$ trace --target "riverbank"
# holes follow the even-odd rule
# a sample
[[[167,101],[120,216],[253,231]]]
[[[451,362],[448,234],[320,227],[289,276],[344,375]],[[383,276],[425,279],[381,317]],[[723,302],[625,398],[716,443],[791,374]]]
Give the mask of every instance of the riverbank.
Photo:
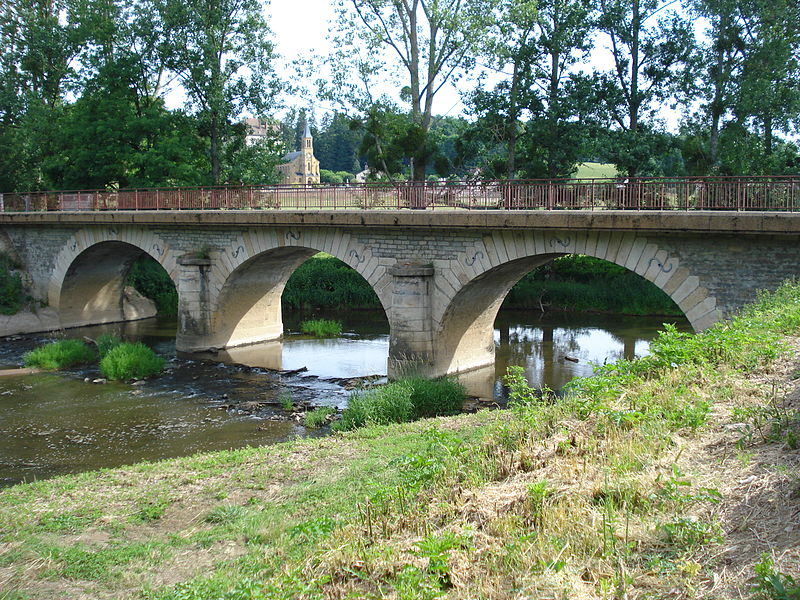
[[[434,419],[264,447],[216,453],[76,475],[0,491],[0,587],[8,598],[276,599],[281,598],[610,598],[713,598],[752,597],[754,584],[763,588],[762,598],[779,598],[777,585],[791,585],[786,575],[800,576],[800,454],[798,450],[800,286],[786,286],[734,320],[695,337],[670,330],[651,346],[651,356],[604,367],[596,377],[580,380],[564,398],[525,402],[510,410]]]

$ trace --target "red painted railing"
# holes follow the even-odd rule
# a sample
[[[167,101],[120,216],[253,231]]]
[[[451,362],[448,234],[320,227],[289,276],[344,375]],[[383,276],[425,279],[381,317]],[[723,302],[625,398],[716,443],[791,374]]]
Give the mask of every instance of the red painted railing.
[[[762,177],[720,177],[552,180],[462,181],[439,183],[376,183],[345,185],[311,185],[231,186],[192,188],[155,188],[110,190],[82,190],[0,194],[0,211],[187,210],[242,210],[246,209],[327,210],[391,210],[404,209],[455,210],[500,209],[513,210],[562,209],[585,210],[671,210],[800,211],[800,176],[766,176]]]

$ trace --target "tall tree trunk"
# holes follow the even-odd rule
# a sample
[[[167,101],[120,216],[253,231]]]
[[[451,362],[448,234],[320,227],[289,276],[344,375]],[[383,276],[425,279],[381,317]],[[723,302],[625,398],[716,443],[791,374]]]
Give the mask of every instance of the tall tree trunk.
[[[635,135],[639,129],[639,123],[638,114],[640,103],[638,82],[639,84],[639,49],[641,24],[640,19],[640,5],[639,0],[633,0],[632,9],[632,34],[631,57],[631,88],[629,110],[630,122],[629,129]],[[635,164],[630,164],[628,168],[628,176],[632,178],[636,176],[637,168]]]

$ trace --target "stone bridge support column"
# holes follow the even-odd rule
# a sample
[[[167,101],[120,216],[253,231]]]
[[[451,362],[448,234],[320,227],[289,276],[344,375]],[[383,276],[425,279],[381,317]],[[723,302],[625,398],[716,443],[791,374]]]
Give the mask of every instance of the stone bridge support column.
[[[431,375],[434,364],[432,309],[432,301],[434,268],[429,265],[410,262],[399,262],[388,270],[392,278],[391,308],[389,317],[391,330],[388,366],[388,375],[390,379],[396,379],[406,375]]]
[[[212,316],[209,285],[209,274],[212,262],[210,259],[182,257],[178,259],[179,270],[178,293],[179,300],[178,313],[178,329],[176,339],[176,350],[188,352],[205,350],[209,348],[212,332],[211,320]]]

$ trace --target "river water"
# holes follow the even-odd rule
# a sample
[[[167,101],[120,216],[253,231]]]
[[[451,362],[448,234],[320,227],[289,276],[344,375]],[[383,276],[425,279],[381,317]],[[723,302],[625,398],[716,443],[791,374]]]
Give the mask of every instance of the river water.
[[[325,405],[343,408],[356,377],[385,376],[388,351],[388,322],[379,311],[353,311],[334,315],[344,324],[344,334],[337,339],[318,340],[297,334],[302,315],[286,315],[284,341],[257,345],[203,357],[175,357],[175,320],[162,318],[67,331],[68,337],[92,337],[109,331],[131,341],[141,340],[169,360],[164,375],[135,385],[127,383],[91,383],[100,376],[96,367],[22,376],[0,377],[0,486],[86,470],[187,455],[198,452],[268,444],[300,436],[325,434],[304,429],[299,414],[303,407]],[[503,405],[504,393],[501,378],[508,365],[522,365],[532,386],[558,389],[575,376],[591,375],[593,364],[643,355],[664,319],[502,310],[495,323],[496,366],[465,375],[462,380],[471,395],[482,398],[472,403],[472,407]],[[44,335],[0,343],[0,369],[20,366],[24,352],[49,339]],[[683,329],[689,328],[684,319],[670,319]],[[299,409],[287,410],[284,406],[289,400]]]

